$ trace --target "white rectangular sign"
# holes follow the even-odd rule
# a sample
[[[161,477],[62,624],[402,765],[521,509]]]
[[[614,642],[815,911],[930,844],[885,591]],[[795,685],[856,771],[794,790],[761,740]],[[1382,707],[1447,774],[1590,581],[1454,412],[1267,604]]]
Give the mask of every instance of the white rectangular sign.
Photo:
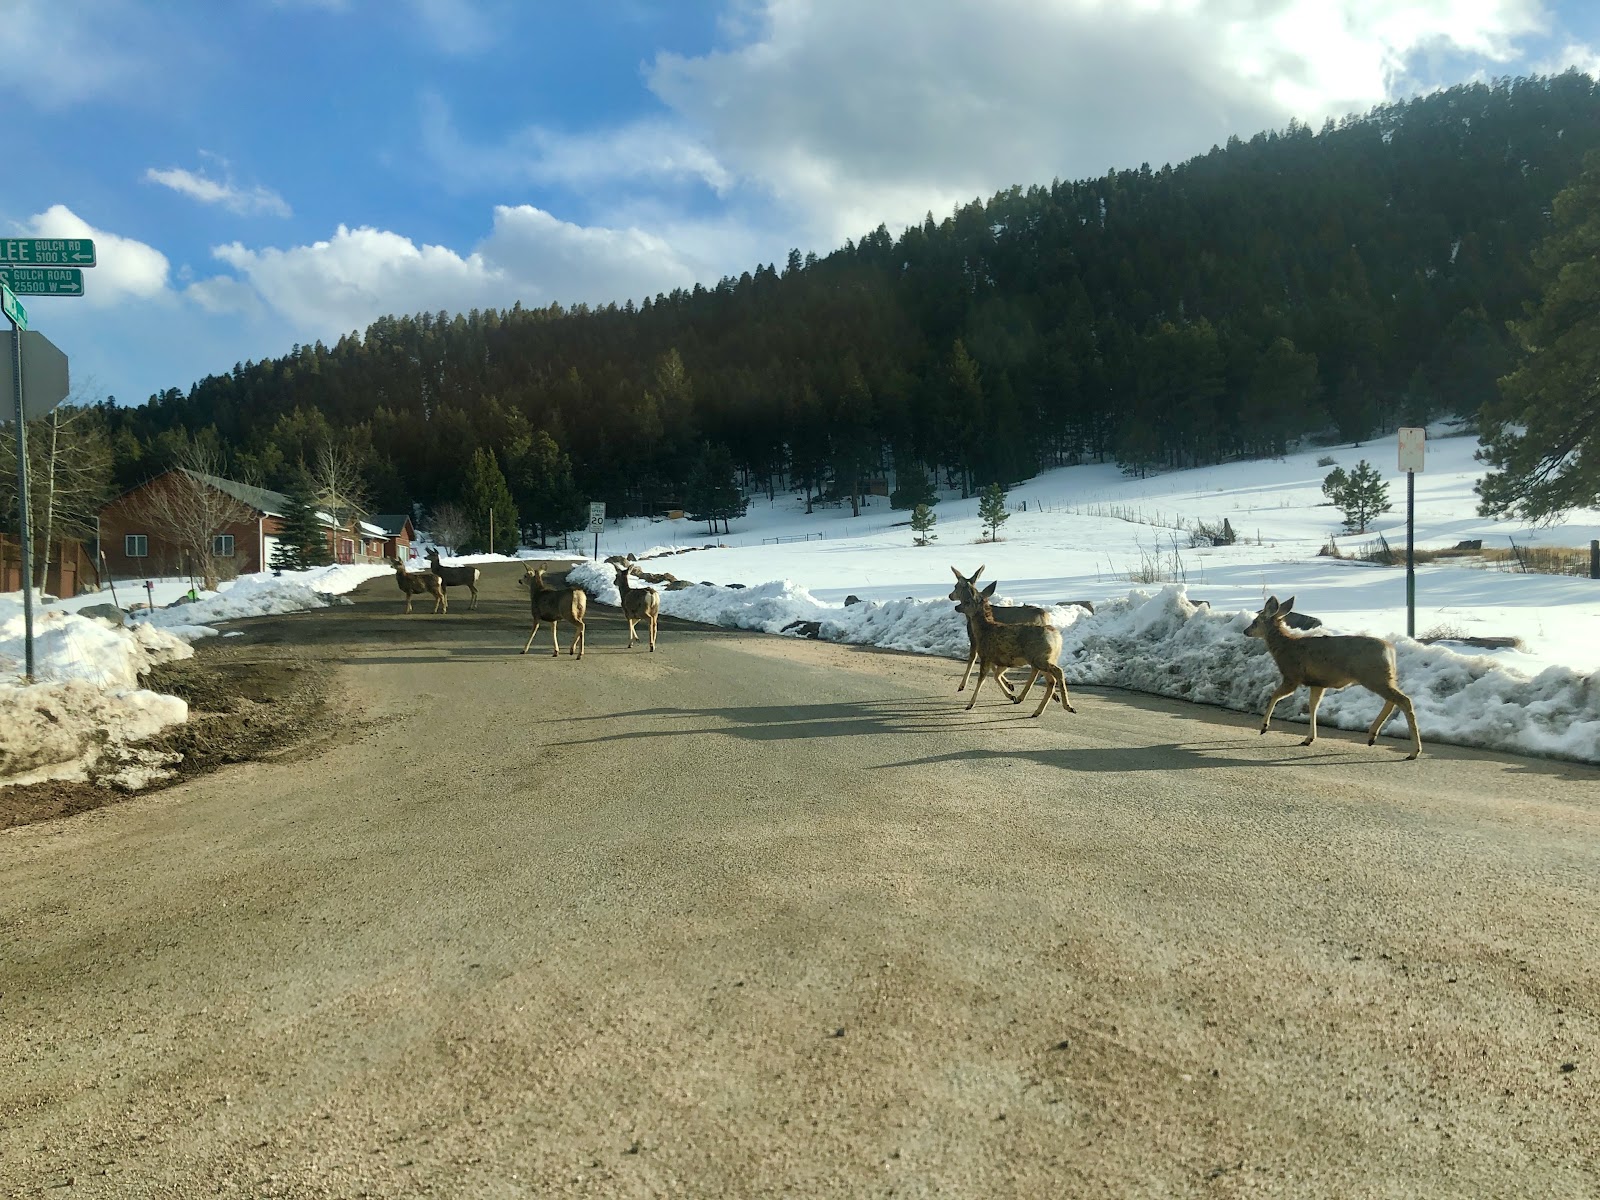
[[[1398,431],[1398,448],[1399,470],[1409,472],[1423,472],[1424,466],[1426,431],[1420,427],[1401,427]]]
[[[589,506],[589,515],[588,532],[597,533],[603,532],[606,508],[605,502],[591,502]]]

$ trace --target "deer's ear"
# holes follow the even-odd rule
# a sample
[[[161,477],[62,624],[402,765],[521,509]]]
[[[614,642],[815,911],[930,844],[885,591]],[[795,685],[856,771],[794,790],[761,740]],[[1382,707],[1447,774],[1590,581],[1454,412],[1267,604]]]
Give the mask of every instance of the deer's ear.
[[[963,581],[964,579],[959,570],[952,565],[951,568],[953,574],[958,581]]]
[[[971,577],[974,584],[978,578],[982,575],[985,568],[984,565],[980,565]]]
[[[1281,603],[1278,607],[1279,613],[1285,613],[1291,611],[1293,607],[1295,598],[1291,597]]]
[[[1271,614],[1277,611],[1279,606],[1276,596],[1269,596],[1266,600],[1261,611],[1267,614]]]
[[[997,585],[997,581],[992,581],[986,588],[982,589],[981,595],[985,597],[989,597],[995,592]]]

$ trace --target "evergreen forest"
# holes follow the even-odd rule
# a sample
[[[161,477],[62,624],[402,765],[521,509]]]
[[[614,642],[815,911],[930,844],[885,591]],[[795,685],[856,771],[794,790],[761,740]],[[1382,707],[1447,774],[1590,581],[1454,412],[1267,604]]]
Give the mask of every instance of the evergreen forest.
[[[1320,435],[1355,441],[1444,414],[1478,414],[1516,365],[1519,347],[1510,327],[1538,297],[1533,250],[1552,233],[1553,202],[1600,144],[1600,92],[1588,76],[1571,74],[1458,86],[1313,129],[1300,124],[1229,142],[1180,165],[1119,170],[1100,178],[1020,185],[895,233],[881,226],[824,255],[797,251],[714,284],[622,304],[387,316],[328,345],[319,342],[152,396],[143,405],[97,405],[117,490],[162,471],[198,440],[222,455],[232,475],[288,491],[329,444],[359,462],[369,510],[392,512],[464,503],[467,481],[493,456],[530,540],[582,524],[582,503],[602,499],[612,516],[706,507],[729,471],[745,489],[850,504],[880,482],[931,479],[969,495],[1075,461],[1113,461],[1136,473],[1282,453],[1293,440]]]

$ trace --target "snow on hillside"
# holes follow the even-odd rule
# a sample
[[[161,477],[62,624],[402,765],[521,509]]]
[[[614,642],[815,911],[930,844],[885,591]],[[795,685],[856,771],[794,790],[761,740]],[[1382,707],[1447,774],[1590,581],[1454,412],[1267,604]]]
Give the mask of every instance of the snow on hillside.
[[[982,541],[976,501],[948,495],[938,507],[937,543],[916,548],[904,514],[876,497],[858,518],[839,505],[808,513],[795,495],[757,496],[729,533],[715,537],[687,521],[635,520],[610,523],[599,540],[601,556],[635,553],[649,569],[714,584],[662,593],[663,613],[715,624],[779,633],[796,622],[815,622],[821,638],[958,658],[967,651],[964,624],[948,602],[951,563],[1000,583],[997,601],[1049,605],[1064,633],[1063,665],[1070,683],[1118,686],[1259,713],[1277,677],[1262,645],[1241,632],[1266,595],[1295,596],[1297,610],[1321,617],[1329,631],[1373,633],[1396,640],[1400,679],[1416,703],[1425,739],[1600,763],[1600,582],[1582,578],[1509,573],[1460,561],[1418,567],[1416,627],[1420,634],[1515,636],[1522,648],[1481,651],[1450,641],[1429,645],[1405,639],[1405,572],[1317,554],[1331,536],[1347,553],[1383,534],[1404,547],[1405,482],[1389,439],[1130,480],[1109,464],[1052,470],[1011,490],[1000,542]],[[138,689],[137,675],[156,662],[193,653],[188,644],[234,618],[320,607],[389,567],[359,566],[244,577],[197,601],[138,613],[132,626],[119,630],[75,610],[111,600],[109,593],[51,602],[38,613],[38,683],[21,688],[21,598],[0,595],[0,783],[86,773],[132,786],[158,769],[126,745],[186,716],[182,701]],[[1432,549],[1480,538],[1485,546],[1585,546],[1600,535],[1600,511],[1582,511],[1541,529],[1476,516],[1476,439],[1449,436],[1429,441],[1427,469],[1417,480],[1416,543]],[[1324,456],[1349,470],[1365,457],[1389,479],[1393,507],[1365,536],[1345,536],[1321,492]],[[1355,687],[1326,696],[1318,720],[1327,727],[1365,728],[1379,709],[1377,698]],[[1242,539],[1231,547],[1191,548],[1188,530],[1227,518]],[[609,567],[579,563],[572,576],[601,601],[617,602]],[[187,581],[156,581],[149,597],[161,607],[187,592]],[[1304,719],[1304,691],[1278,707],[1278,719]],[[145,601],[146,589],[118,585],[122,605]],[[1402,737],[1405,719],[1396,716],[1385,732]],[[446,561],[484,563],[500,556],[482,555]],[[524,549],[522,557],[576,557]],[[573,535],[582,550],[593,548],[590,536]],[[1064,605],[1089,600],[1096,611]]]

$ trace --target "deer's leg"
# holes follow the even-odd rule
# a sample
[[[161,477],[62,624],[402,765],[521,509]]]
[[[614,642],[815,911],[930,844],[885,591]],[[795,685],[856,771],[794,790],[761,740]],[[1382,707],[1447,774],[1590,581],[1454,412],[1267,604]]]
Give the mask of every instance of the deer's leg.
[[[966,670],[958,687],[958,692],[965,690],[974,666],[978,659],[979,655],[977,644],[973,642],[970,646]]]
[[[558,616],[550,622],[552,628],[553,654],[554,658],[559,656],[559,630],[560,620]]]
[[[586,622],[580,621],[575,624],[574,640],[571,652],[578,661],[582,659],[586,645]]]
[[[414,598],[414,594],[408,591],[406,595],[404,610],[404,614],[410,614],[412,607],[412,603]]]
[[[982,662],[979,667],[977,683],[974,686],[972,695],[966,708],[966,711],[970,711],[975,704],[979,692],[986,676],[989,672],[989,664],[986,662]]]
[[[1386,700],[1386,704],[1379,717],[1369,729],[1368,745],[1374,744],[1382,726],[1396,708],[1400,709],[1406,716],[1411,734],[1413,749],[1407,760],[1418,758],[1421,751],[1421,741],[1412,700],[1397,688],[1386,688],[1382,690],[1373,689]]]
[[[1026,684],[1020,693],[1015,691],[1014,682],[1008,690],[1008,695],[1014,704],[1021,704],[1030,692],[1035,682],[1041,673],[1038,669],[1033,669]],[[995,678],[1004,685],[1010,683],[1003,671],[996,671]]]
[[[1068,691],[1063,669],[1055,665],[1053,673],[1056,677],[1060,688],[1060,696],[1063,710],[1076,714],[1076,709],[1070,702]]]
[[[627,647],[631,650],[632,646],[639,640],[636,631],[636,618],[627,617],[629,639]]]
[[[649,647],[650,652],[655,652],[657,637],[658,615],[651,613],[648,619]]]
[[[1031,715],[1035,718],[1040,716],[1053,698],[1056,681],[1055,676],[1046,674],[1046,691],[1040,703]],[[1035,669],[1034,678],[1045,673]],[[1034,679],[1030,679],[1029,686],[1030,690]]]
[[[1309,686],[1309,708],[1310,730],[1309,735],[1302,740],[1302,745],[1308,746],[1314,743],[1316,739],[1316,725],[1317,711],[1325,690],[1323,687]]]
[[[471,601],[469,605],[469,611],[475,611],[478,601],[478,590],[476,584],[470,586]]]
[[[1269,700],[1259,732],[1264,735],[1268,730],[1273,710],[1278,702],[1292,694],[1298,685],[1284,681],[1272,695]]]
[[[540,621],[535,620],[532,630],[522,653],[527,654],[531,648],[533,642],[541,623]]]

